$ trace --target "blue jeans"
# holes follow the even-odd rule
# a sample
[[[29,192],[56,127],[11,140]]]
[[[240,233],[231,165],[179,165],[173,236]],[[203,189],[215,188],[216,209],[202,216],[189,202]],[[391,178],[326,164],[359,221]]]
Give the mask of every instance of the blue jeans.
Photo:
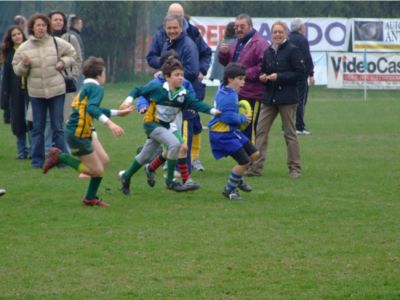
[[[31,136],[32,140],[32,167],[42,168],[45,158],[45,148],[44,139],[47,110],[49,112],[50,124],[53,134],[53,141],[55,146],[65,152],[66,148],[64,134],[64,128],[63,111],[64,109],[65,93],[48,99],[29,97],[32,105],[33,121],[33,127]]]

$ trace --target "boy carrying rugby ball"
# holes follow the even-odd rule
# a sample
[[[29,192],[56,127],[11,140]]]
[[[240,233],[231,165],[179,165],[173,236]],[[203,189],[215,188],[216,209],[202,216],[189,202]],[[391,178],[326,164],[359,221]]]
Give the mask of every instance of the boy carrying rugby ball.
[[[238,191],[239,189],[248,193],[253,189],[243,181],[243,176],[251,161],[256,161],[259,157],[259,152],[251,142],[239,129],[240,125],[251,122],[251,113],[245,114],[239,114],[239,108],[238,93],[245,83],[245,69],[243,65],[232,63],[225,68],[223,82],[216,93],[214,106],[222,113],[214,117],[208,124],[211,149],[215,159],[219,159],[226,156],[231,156],[237,163],[233,168],[231,172],[227,183],[222,193],[226,197],[231,200],[243,200]]]

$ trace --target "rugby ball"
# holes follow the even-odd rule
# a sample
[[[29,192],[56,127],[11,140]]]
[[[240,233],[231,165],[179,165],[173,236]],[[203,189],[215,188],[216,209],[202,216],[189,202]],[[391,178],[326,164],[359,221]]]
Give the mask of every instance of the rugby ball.
[[[252,109],[250,103],[246,100],[240,100],[239,103],[239,114],[245,114],[247,118],[252,116]],[[251,122],[247,121],[246,122],[240,125],[239,129],[242,131],[246,129]]]

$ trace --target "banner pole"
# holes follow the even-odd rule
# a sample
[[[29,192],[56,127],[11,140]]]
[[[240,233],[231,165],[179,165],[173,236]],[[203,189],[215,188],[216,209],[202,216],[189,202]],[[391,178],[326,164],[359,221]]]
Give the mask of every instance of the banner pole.
[[[366,103],[367,99],[367,76],[368,70],[367,53],[365,48],[364,51],[364,57],[363,61],[364,69],[364,100]]]

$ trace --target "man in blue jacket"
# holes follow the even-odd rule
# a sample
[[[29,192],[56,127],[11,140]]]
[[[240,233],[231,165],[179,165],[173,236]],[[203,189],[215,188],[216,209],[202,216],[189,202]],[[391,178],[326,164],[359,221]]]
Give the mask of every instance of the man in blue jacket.
[[[304,36],[305,32],[305,24],[301,19],[297,18],[291,22],[291,33],[289,34],[289,38],[290,42],[296,45],[300,50],[303,56],[306,71],[305,76],[301,78],[298,82],[297,86],[299,95],[299,101],[297,106],[296,117],[296,134],[309,135],[312,133],[305,128],[304,118],[305,106],[307,102],[309,85],[314,85],[314,67],[313,62],[310,51],[309,43],[306,37]]]
[[[186,19],[183,7],[179,3],[174,3],[169,6],[167,15],[175,15],[181,18],[182,22],[182,29],[195,44],[198,52],[198,60],[197,60],[199,72],[195,78],[187,78],[186,69],[191,67],[190,66],[186,67],[185,62],[180,58],[185,68],[185,77],[191,82],[196,93],[197,98],[203,100],[205,96],[205,86],[202,81],[210,66],[212,53],[210,48],[206,43],[200,34],[199,30]],[[202,130],[202,127],[198,113],[188,110],[183,112],[184,122],[184,129],[183,136],[189,147],[189,165],[191,160],[193,160],[193,166],[196,170],[203,171],[204,169],[199,160],[200,144],[200,134]],[[161,67],[159,63],[159,58],[163,52],[165,42],[168,38],[164,24],[164,27],[160,28],[153,38],[150,50],[147,56],[147,61],[149,65],[155,69],[159,69]]]

